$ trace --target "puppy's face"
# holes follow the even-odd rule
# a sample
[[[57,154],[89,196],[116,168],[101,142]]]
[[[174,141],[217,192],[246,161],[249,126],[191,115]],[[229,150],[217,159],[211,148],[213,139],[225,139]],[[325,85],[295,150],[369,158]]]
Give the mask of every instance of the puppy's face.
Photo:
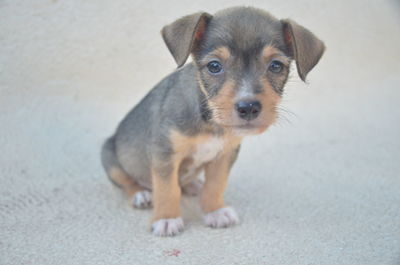
[[[195,61],[198,67],[198,80],[201,90],[205,94],[213,121],[227,129],[231,129],[238,134],[251,134],[263,132],[276,118],[276,109],[279,102],[288,76],[291,59],[286,54],[282,36],[282,25],[271,25],[270,21],[266,21],[270,27],[266,29],[264,24],[254,24],[249,21],[229,21],[220,21],[216,26],[211,22],[203,43],[199,50],[195,54]],[[224,33],[221,37],[221,29],[224,29]],[[257,17],[251,16],[250,18],[257,19]]]
[[[306,75],[318,61],[322,54],[324,49],[323,43],[307,30],[291,21],[281,21],[259,9],[239,7],[224,10],[212,16],[205,13],[200,13],[185,17],[163,29],[163,37],[179,65],[183,64],[187,57],[186,53],[178,52],[186,49],[178,46],[185,45],[185,39],[181,38],[181,43],[174,42],[169,35],[178,39],[178,35],[185,35],[185,30],[189,32],[190,39],[186,52],[190,52],[198,69],[197,79],[201,90],[205,97],[204,103],[210,111],[212,120],[223,127],[241,135],[261,133],[274,122],[277,115],[277,109],[289,72],[290,61],[295,58],[300,77],[304,80]],[[195,23],[190,27],[190,20],[194,17]],[[175,30],[173,35],[171,30]]]
[[[270,44],[266,44],[259,48],[249,51],[233,50],[227,46],[221,45],[197,60],[199,72],[198,79],[201,88],[207,99],[212,118],[216,123],[228,129],[231,129],[240,134],[262,133],[276,119],[276,108],[282,94],[289,72],[290,59],[279,49]]]

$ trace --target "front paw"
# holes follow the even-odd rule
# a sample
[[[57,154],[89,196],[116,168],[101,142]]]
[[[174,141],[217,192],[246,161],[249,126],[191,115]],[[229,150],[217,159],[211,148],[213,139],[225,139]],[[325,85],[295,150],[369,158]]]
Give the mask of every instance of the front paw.
[[[204,215],[204,221],[207,226],[214,228],[225,228],[239,223],[239,219],[235,211],[232,207],[224,207],[217,210],[208,213]]]
[[[184,227],[183,221],[181,217],[177,217],[179,218],[165,219],[160,219],[156,221],[152,224],[152,231],[153,235],[160,236],[174,236],[182,232]]]

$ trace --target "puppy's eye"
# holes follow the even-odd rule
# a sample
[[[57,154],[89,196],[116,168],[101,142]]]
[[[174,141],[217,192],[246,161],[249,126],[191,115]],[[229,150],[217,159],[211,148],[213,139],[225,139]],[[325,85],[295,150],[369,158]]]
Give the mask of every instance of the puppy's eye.
[[[279,73],[283,70],[284,66],[282,62],[275,60],[273,60],[270,64],[268,68],[268,70],[274,73]]]
[[[207,66],[209,72],[215,74],[220,73],[222,70],[222,66],[220,62],[216,61],[212,61],[208,63]]]

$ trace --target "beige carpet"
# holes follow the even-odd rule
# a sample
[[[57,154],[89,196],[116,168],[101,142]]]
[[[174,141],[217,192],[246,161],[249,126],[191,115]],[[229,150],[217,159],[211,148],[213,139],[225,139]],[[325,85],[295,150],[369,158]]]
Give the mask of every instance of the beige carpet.
[[[398,1],[277,1],[156,1],[0,0],[0,264],[246,264],[369,265],[400,264],[400,5]],[[213,12],[222,8],[244,3],[266,9],[280,18],[290,17],[311,30],[327,43],[327,51],[320,63],[308,77],[309,85],[303,84],[293,71],[282,106],[287,110],[279,122],[265,134],[245,140],[239,159],[232,172],[226,196],[227,202],[236,208],[242,220],[240,225],[231,229],[213,230],[203,226],[196,199],[184,198],[183,206],[186,231],[176,238],[155,238],[148,232],[150,212],[131,209],[119,191],[109,183],[100,164],[99,151],[103,140],[112,133],[120,119],[163,77],[175,69],[174,62],[163,43],[159,32],[162,26],[183,15],[201,10]]]

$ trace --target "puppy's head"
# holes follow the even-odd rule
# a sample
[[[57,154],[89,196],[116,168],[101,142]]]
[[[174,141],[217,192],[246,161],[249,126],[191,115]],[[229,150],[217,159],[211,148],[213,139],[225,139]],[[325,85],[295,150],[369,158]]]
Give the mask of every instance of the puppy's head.
[[[291,60],[295,60],[300,78],[304,81],[308,72],[316,65],[324,51],[324,44],[313,34],[305,28],[290,20],[278,20],[266,12],[258,9],[245,7],[238,7],[224,10],[217,13],[213,16],[207,13],[197,13],[182,18],[167,26],[162,29],[162,35],[170,51],[174,57],[179,67],[183,65],[191,53],[198,70],[198,80],[201,91],[205,94],[212,119],[216,123],[239,134],[251,134],[263,132],[276,118],[276,107],[279,102],[288,77]]]

